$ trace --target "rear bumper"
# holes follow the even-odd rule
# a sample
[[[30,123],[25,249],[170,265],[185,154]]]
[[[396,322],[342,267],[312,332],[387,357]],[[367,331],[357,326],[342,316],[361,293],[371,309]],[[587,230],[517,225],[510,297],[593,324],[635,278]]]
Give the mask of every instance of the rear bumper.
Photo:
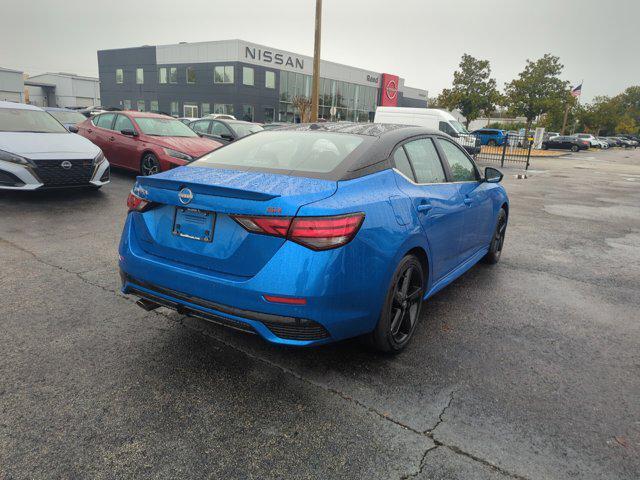
[[[180,312],[244,331],[256,333],[271,343],[296,346],[318,345],[360,335],[373,330],[378,319],[384,295],[378,290],[383,287],[382,275],[379,280],[362,268],[362,256],[348,250],[354,242],[340,249],[318,252],[314,252],[292,242],[286,242],[257,274],[251,277],[233,277],[202,268],[191,266],[151,254],[142,249],[134,231],[132,219],[134,212],[127,217],[119,250],[123,285],[122,292],[168,306]],[[304,298],[308,302],[304,305],[279,304],[266,301],[264,295]],[[360,264],[359,269],[350,264]]]

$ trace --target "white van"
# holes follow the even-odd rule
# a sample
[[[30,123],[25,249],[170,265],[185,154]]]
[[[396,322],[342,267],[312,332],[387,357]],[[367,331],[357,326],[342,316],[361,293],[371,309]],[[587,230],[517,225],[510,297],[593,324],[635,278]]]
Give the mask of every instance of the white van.
[[[440,109],[416,108],[394,107],[377,107],[375,114],[374,123],[380,123],[421,126],[444,132],[452,137],[471,154],[479,153],[480,149],[480,139],[469,133],[465,127],[448,112]]]

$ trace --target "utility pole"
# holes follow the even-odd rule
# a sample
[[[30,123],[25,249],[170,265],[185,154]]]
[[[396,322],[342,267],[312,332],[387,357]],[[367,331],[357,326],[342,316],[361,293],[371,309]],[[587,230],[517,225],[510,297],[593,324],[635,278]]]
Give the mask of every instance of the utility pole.
[[[322,4],[322,0],[316,0],[315,29],[314,53],[312,87],[311,100],[311,114],[310,122],[318,122],[319,98],[320,68],[321,30]]]

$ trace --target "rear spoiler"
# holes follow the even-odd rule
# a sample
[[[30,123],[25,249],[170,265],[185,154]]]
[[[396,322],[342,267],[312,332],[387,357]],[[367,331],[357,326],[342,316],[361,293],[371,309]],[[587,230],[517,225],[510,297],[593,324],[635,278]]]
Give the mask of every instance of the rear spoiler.
[[[155,176],[147,177],[139,176],[137,180],[138,185],[166,190],[177,191],[187,188],[196,194],[200,194],[224,197],[261,201],[267,201],[278,197],[281,195],[264,193],[255,190],[234,188],[221,185],[212,185],[201,183],[197,183],[186,181],[182,181],[175,179],[169,179]]]

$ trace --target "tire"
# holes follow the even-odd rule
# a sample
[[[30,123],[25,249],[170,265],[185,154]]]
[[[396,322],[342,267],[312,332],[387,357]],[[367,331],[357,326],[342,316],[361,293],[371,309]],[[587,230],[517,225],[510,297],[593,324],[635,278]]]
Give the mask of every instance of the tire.
[[[159,162],[156,156],[152,153],[147,153],[142,156],[140,167],[140,172],[142,176],[147,176],[155,174],[161,171]]]
[[[425,288],[425,277],[421,263],[415,255],[407,255],[401,260],[392,277],[379,320],[375,330],[371,333],[369,338],[371,346],[381,352],[396,354],[403,350],[412,338],[419,319]]]
[[[502,207],[497,217],[496,227],[490,244],[488,253],[483,258],[483,262],[487,264],[494,264],[498,263],[503,248],[507,224],[507,215],[505,209]]]
[[[487,145],[493,147],[497,146],[497,144],[496,140],[492,139],[490,139],[487,143]]]
[[[577,152],[579,151],[579,147],[577,145],[573,145],[571,148],[572,153],[573,152]]]

